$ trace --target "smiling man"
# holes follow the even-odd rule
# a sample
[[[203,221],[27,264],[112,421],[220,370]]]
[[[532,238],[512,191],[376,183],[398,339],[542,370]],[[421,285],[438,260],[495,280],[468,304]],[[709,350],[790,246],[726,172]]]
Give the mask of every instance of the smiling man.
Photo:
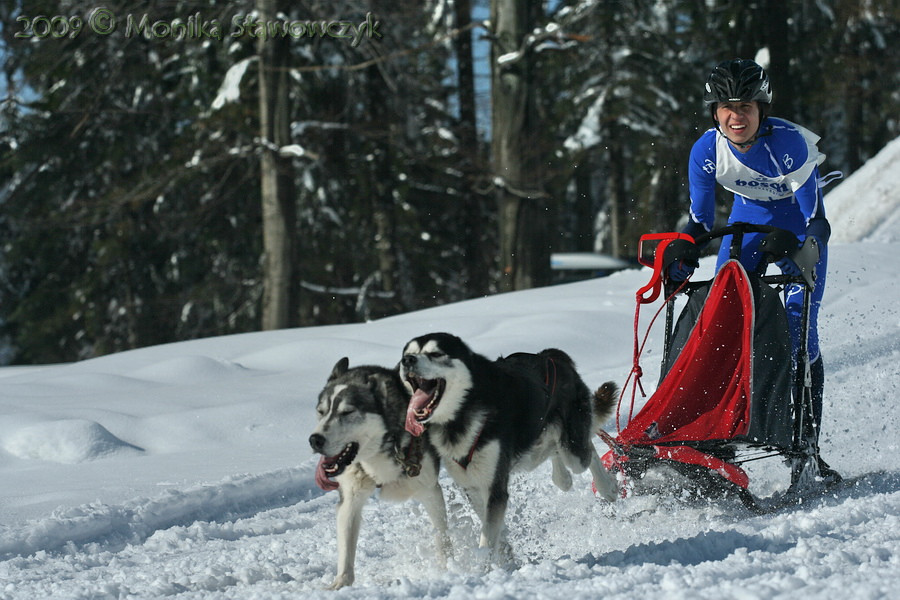
[[[719,124],[719,128],[737,150],[743,153],[749,150],[756,138],[759,128],[761,114],[758,100],[747,102],[720,102],[716,105],[714,120]]]
[[[825,214],[818,167],[826,157],[817,150],[818,136],[793,122],[769,116],[773,96],[767,72],[753,60],[735,59],[717,64],[705,83],[704,100],[714,125],[695,142],[689,160],[690,219],[683,231],[695,238],[713,228],[715,219],[715,190],[718,183],[735,195],[728,221],[773,226],[790,231],[802,242],[809,237],[815,238],[819,251],[815,284],[811,297],[809,329],[807,342],[812,378],[813,405],[817,432],[821,421],[824,369],[819,351],[817,316],[825,285],[827,265],[827,243],[830,236],[830,227]],[[801,317],[804,291],[799,284],[791,284],[784,293],[795,357],[802,338]],[[743,235],[740,262],[748,272],[764,272],[766,267],[758,248],[763,234],[751,233]],[[678,260],[669,267],[667,275],[671,281],[684,281],[697,265]],[[724,236],[719,253],[717,271],[729,258],[731,236]],[[785,274],[798,275],[800,270],[791,258],[785,257],[776,263]],[[840,477],[822,463],[819,468],[824,477]]]

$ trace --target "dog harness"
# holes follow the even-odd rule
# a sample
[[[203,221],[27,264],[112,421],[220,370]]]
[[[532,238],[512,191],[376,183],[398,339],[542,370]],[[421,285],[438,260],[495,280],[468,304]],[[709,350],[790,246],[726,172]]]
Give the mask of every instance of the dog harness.
[[[553,359],[548,357],[547,362],[545,376],[545,392],[548,397],[548,408],[550,403],[555,394],[557,377],[557,366]],[[460,467],[466,470],[472,461],[484,428],[484,423],[475,438],[466,457],[458,460],[453,459]],[[543,419],[547,418],[545,413]]]
[[[454,459],[457,464],[465,470],[466,470],[472,461],[475,452],[479,441],[481,436],[484,429],[484,423],[476,436],[472,445],[466,457],[460,460]]]
[[[405,451],[404,451],[397,442],[394,447],[394,459],[400,466],[406,476],[411,477],[417,477],[421,472],[422,461],[424,452],[424,446],[422,437],[411,436],[411,440]]]

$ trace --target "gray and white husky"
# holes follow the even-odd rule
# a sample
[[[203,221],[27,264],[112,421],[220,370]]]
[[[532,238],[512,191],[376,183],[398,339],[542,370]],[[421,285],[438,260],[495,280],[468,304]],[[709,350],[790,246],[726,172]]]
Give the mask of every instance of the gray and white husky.
[[[412,395],[406,419],[406,429],[415,435],[428,433],[450,475],[465,491],[482,523],[480,547],[488,549],[491,560],[512,561],[512,552],[506,540],[504,522],[508,501],[509,474],[515,470],[532,470],[550,458],[552,462],[552,481],[565,492],[573,485],[570,471],[580,473],[590,468],[597,493],[606,500],[615,500],[617,493],[617,479],[603,467],[591,440],[594,431],[611,414],[615,405],[616,385],[608,381],[593,395],[579,376],[570,357],[558,349],[548,349],[536,354],[518,353],[492,361],[474,352],[458,337],[445,333],[433,333],[413,339],[404,348],[400,364],[400,376]]]
[[[316,483],[325,490],[339,489],[340,497],[337,512],[338,557],[337,574],[330,588],[336,589],[353,584],[354,578],[354,563],[364,504],[378,486],[381,490],[381,498],[398,501],[413,498],[420,500],[436,530],[437,557],[440,564],[444,564],[449,550],[446,507],[438,481],[439,459],[428,439],[414,437],[403,429],[409,397],[402,384],[397,371],[376,366],[361,366],[350,369],[348,358],[342,358],[335,366],[317,402],[318,423],[309,440],[312,449],[322,455],[316,473]]]

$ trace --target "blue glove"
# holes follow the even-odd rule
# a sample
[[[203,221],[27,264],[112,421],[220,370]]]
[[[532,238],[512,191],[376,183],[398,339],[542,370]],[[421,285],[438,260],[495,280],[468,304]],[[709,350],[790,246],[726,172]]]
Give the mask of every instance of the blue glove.
[[[667,276],[670,281],[676,282],[680,282],[685,280],[692,275],[697,265],[693,265],[682,259],[674,262],[668,268]]]
[[[800,269],[793,259],[788,257],[784,257],[775,263],[781,270],[783,274],[791,276],[799,276],[802,274]]]

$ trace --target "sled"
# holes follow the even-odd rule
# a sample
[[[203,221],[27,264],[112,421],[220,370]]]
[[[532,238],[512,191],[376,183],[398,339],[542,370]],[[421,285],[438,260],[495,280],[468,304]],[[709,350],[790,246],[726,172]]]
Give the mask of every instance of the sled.
[[[623,493],[657,469],[672,470],[703,496],[737,495],[748,508],[759,511],[774,505],[772,497],[763,503],[750,492],[750,478],[743,466],[748,461],[778,456],[790,466],[791,482],[783,497],[798,497],[823,487],[819,470],[818,439],[814,424],[809,356],[807,347],[810,293],[814,286],[818,249],[812,236],[802,245],[792,233],[766,225],[736,223],[693,239],[681,233],[643,235],[639,248],[639,262],[653,269],[651,281],[636,293],[634,357],[631,407],[625,427],[620,426],[628,383],[623,387],[616,418],[617,437],[598,432],[611,448],[603,457],[604,466],[622,473]],[[640,356],[647,338],[639,344],[640,307],[662,299],[666,312],[664,343],[660,379],[657,389],[635,415],[635,392],[641,388]],[[673,261],[697,261],[703,244],[731,235],[730,258],[709,281],[666,282],[664,275]],[[801,316],[802,330],[798,352],[793,353],[782,291],[795,283],[805,290]],[[747,272],[738,260],[744,234],[761,234],[762,273]],[[786,256],[792,258],[801,270],[798,276],[763,274],[767,265]],[[673,324],[676,298],[684,293],[687,301]],[[644,248],[655,245],[651,258],[644,257]]]

